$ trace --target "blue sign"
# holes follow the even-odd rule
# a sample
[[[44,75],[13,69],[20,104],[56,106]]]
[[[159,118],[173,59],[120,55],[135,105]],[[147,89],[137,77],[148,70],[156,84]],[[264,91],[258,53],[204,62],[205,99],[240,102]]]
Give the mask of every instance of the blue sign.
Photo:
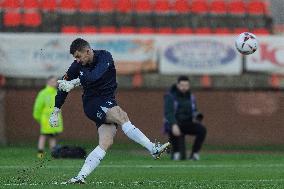
[[[190,68],[212,68],[217,66],[224,65],[232,63],[236,56],[236,52],[234,48],[228,45],[226,45],[220,42],[210,40],[200,39],[198,40],[184,41],[173,44],[166,48],[164,55],[168,62],[175,65]]]

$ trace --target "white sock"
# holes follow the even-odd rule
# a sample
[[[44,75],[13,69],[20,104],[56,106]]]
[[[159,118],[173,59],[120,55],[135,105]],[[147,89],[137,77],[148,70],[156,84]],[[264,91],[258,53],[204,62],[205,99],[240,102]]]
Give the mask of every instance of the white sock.
[[[84,178],[88,176],[100,163],[100,162],[104,157],[106,153],[100,146],[97,146],[88,156],[85,161],[84,165],[82,166],[81,170],[78,175],[78,177],[84,177]]]
[[[122,125],[122,129],[125,134],[131,139],[140,144],[144,147],[150,151],[150,153],[152,152],[153,144],[144,134],[129,121]]]

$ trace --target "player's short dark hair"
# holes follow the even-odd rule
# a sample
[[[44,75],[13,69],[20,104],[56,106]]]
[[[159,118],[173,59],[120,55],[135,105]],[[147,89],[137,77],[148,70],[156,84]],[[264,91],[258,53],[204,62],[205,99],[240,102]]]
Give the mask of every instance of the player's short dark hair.
[[[178,77],[177,82],[180,83],[182,81],[186,81],[190,82],[189,78],[187,77],[188,76],[182,75]]]
[[[70,54],[75,55],[73,54],[77,51],[81,51],[85,48],[90,48],[90,47],[89,43],[85,40],[81,38],[78,38],[74,40],[70,46]]]

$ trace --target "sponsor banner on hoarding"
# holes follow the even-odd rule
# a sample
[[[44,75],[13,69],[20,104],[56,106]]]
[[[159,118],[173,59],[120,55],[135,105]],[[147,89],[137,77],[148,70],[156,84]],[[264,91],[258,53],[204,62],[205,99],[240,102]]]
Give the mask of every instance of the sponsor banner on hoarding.
[[[66,36],[53,34],[49,35],[41,34],[30,34],[28,35],[24,34],[18,35],[20,34],[6,34],[0,35],[1,44],[0,45],[0,73],[6,76],[17,77],[32,77],[36,78],[41,77],[46,77],[50,75],[60,76],[64,74],[74,59],[69,53],[69,47],[71,43],[77,36],[70,35]],[[95,49],[104,49],[111,52],[115,61],[118,74],[129,74],[142,71],[157,71],[155,43],[153,39],[149,37],[123,36],[112,35],[104,36],[97,35],[95,36],[86,36],[83,38],[90,42],[91,47]]]
[[[164,74],[241,74],[241,58],[240,54],[236,50],[234,44],[234,37],[212,36],[199,36],[201,37],[195,36],[185,37],[176,37],[162,38],[164,37],[157,38],[157,47],[160,51],[160,72]]]
[[[72,56],[69,54],[69,50],[70,40],[54,36],[30,35],[0,35],[1,44],[0,45],[0,73],[6,76],[19,77],[46,77],[50,75],[54,75],[58,76],[63,75],[70,64],[73,60]]]
[[[268,72],[275,73],[280,73],[284,74],[284,37],[278,36],[269,36],[265,37],[258,37],[259,47],[257,51],[253,54],[248,56],[246,56],[247,60],[247,64],[246,66],[247,70],[252,71]]]
[[[142,72],[157,71],[157,67],[156,58],[157,56],[155,48],[155,44],[153,39],[149,37],[144,38],[138,37],[124,37],[115,36],[111,37],[106,37],[94,39],[89,39],[91,46],[95,49],[106,49],[111,52],[114,58],[116,63],[116,67],[118,74],[129,74],[138,72]]]

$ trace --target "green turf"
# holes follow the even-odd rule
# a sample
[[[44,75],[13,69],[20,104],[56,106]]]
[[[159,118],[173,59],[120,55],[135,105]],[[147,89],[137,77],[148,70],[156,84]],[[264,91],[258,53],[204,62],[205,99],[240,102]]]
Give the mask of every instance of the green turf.
[[[257,188],[273,189],[284,188],[284,152],[273,153],[269,152],[261,153],[259,151],[256,153],[224,153],[212,151],[207,151],[202,154],[202,160],[198,162],[187,161],[173,162],[165,155],[159,160],[154,160],[146,153],[134,149],[124,150],[121,147],[112,149],[95,172],[89,176],[85,185],[63,185],[57,184],[68,179],[76,174],[79,170],[84,160],[55,160],[47,157],[41,162],[35,157],[36,151],[30,147],[0,147],[0,188],[32,188],[36,189],[55,188],[98,188],[102,189],[111,188],[165,188],[184,188],[229,189],[242,188],[259,189]]]

